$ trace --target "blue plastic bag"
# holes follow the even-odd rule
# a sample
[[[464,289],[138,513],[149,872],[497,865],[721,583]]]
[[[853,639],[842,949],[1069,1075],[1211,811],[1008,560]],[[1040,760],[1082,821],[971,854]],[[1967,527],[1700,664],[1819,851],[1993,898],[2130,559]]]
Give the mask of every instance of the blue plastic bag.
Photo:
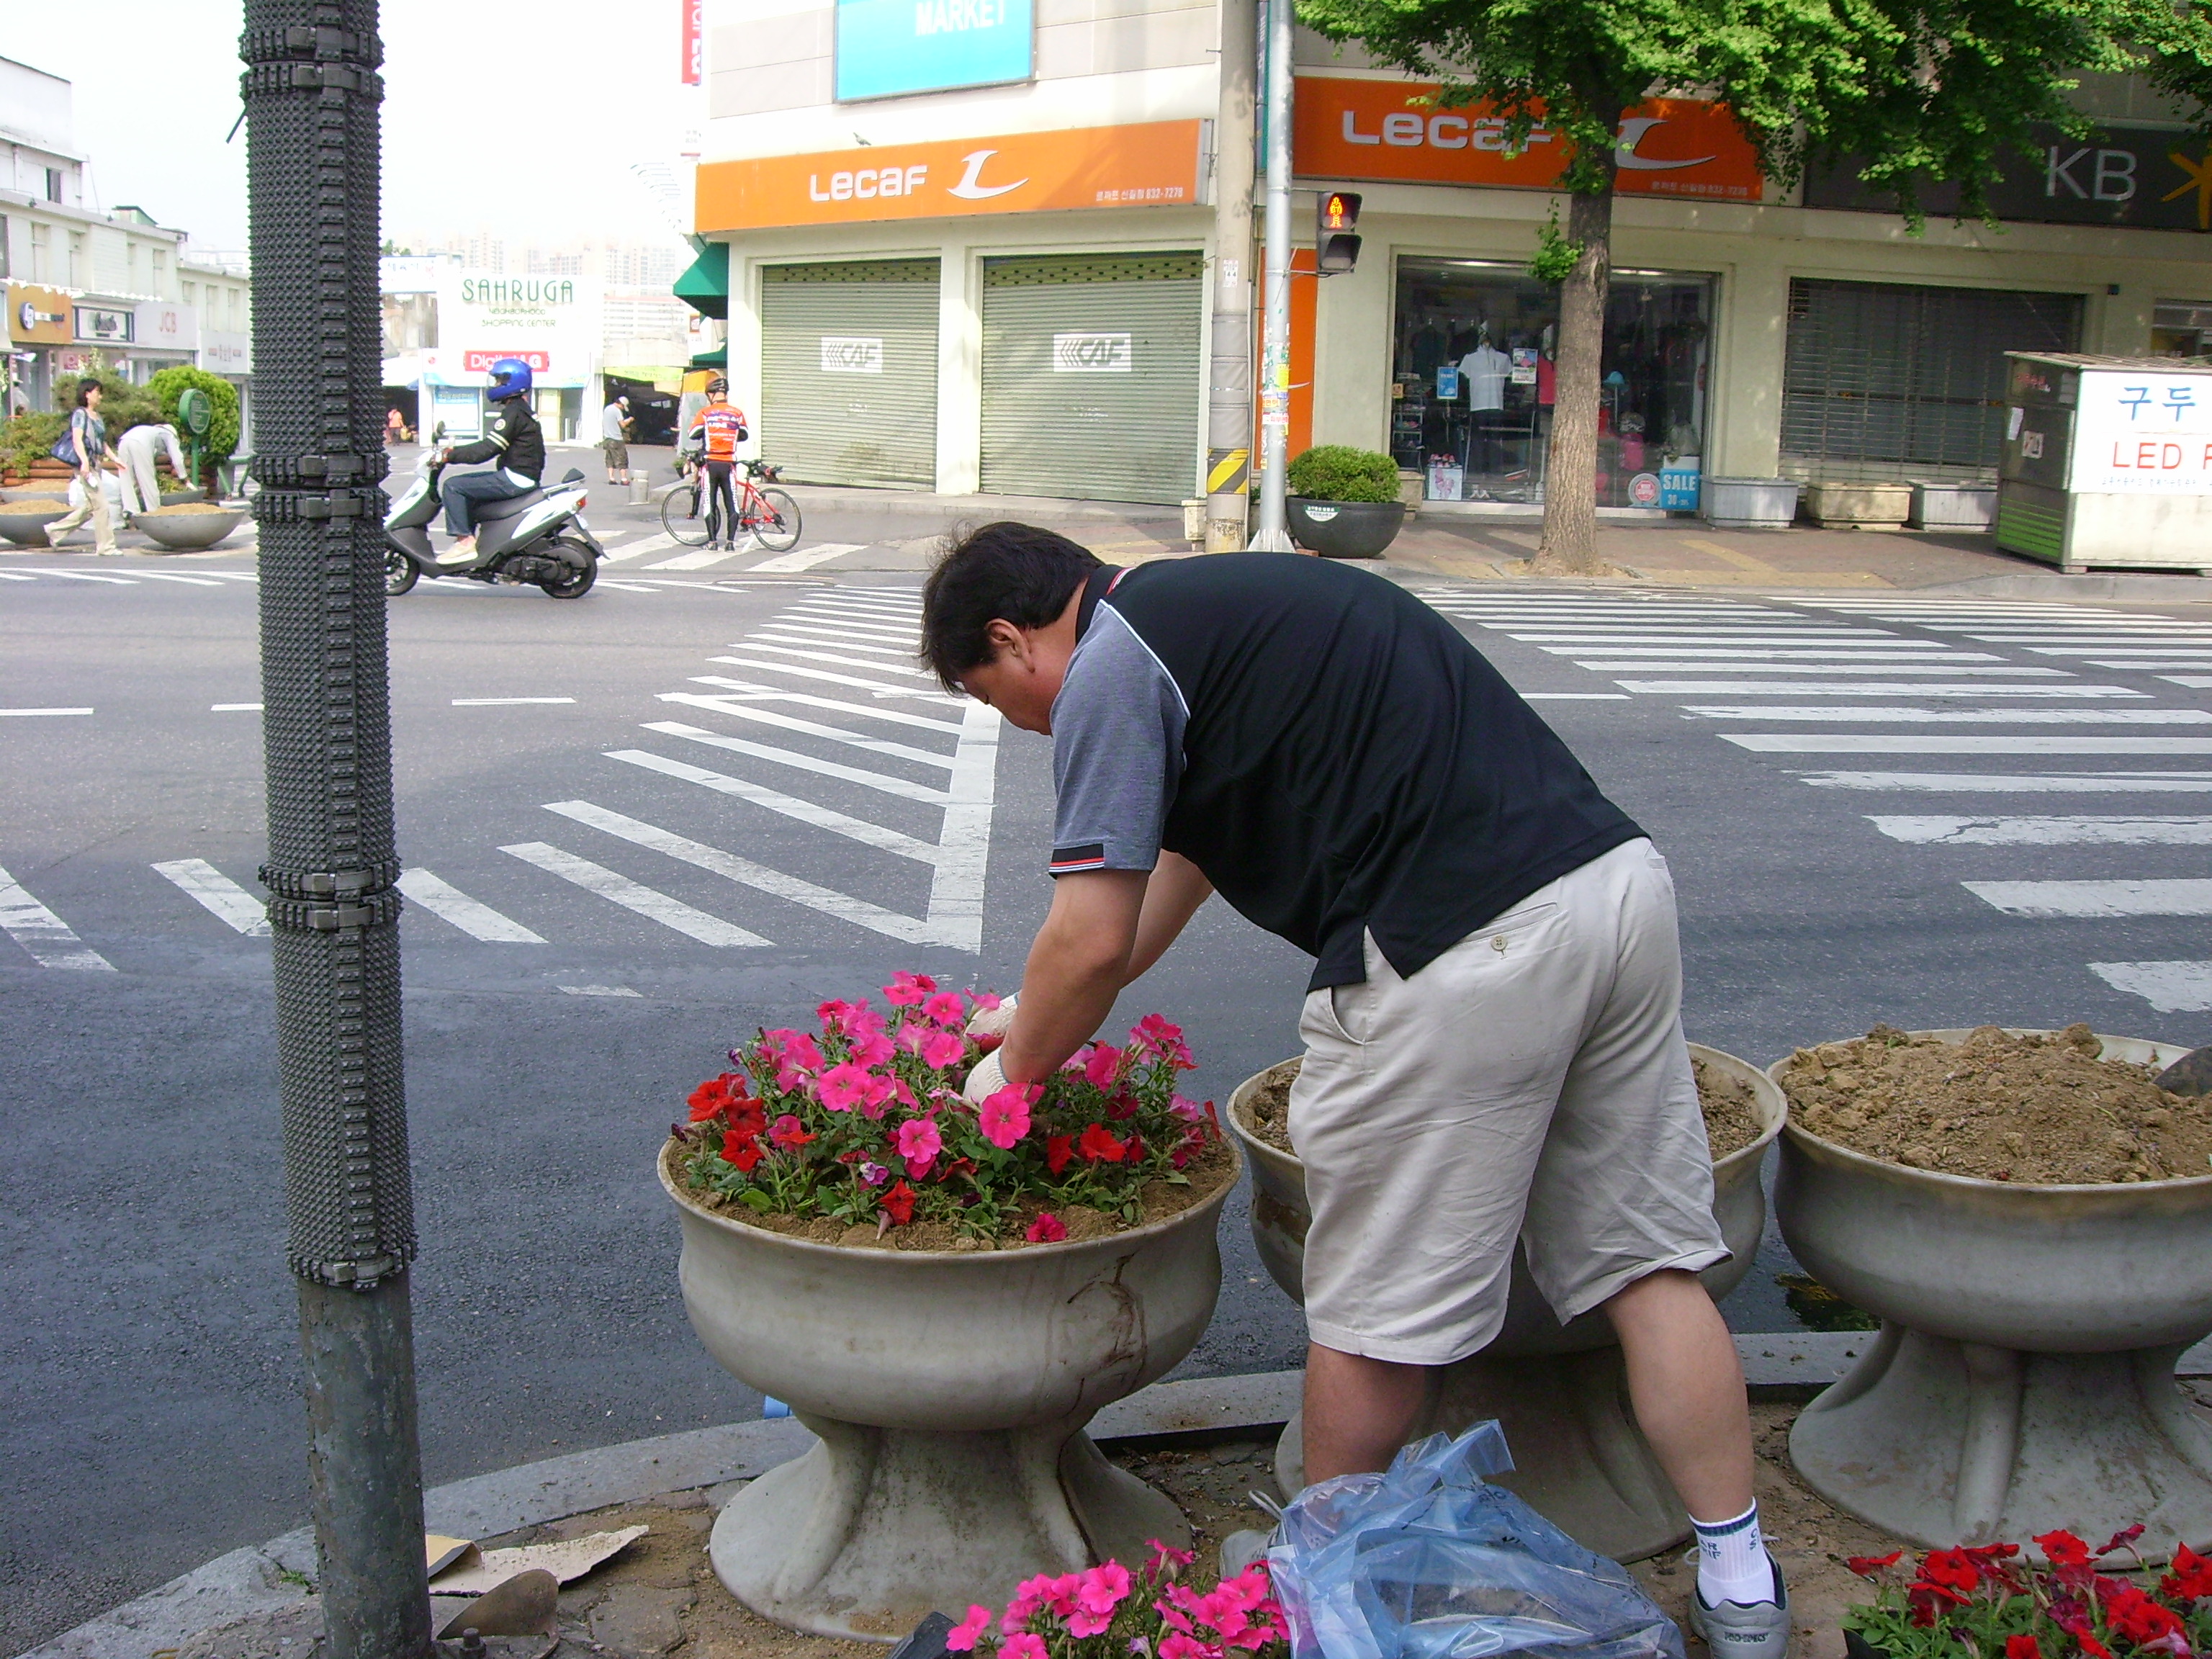
[[[1402,1449],[1387,1473],[1348,1475],[1307,1487],[1284,1512],[1267,1556],[1274,1591],[1289,1617],[1294,1659],[1486,1659],[1518,1653],[1587,1659],[1685,1659],[1680,1632],[1618,1564],[1586,1550],[1509,1492],[1482,1479],[1513,1468],[1502,1431],[1495,1420],[1480,1423],[1455,1440],[1440,1433]]]

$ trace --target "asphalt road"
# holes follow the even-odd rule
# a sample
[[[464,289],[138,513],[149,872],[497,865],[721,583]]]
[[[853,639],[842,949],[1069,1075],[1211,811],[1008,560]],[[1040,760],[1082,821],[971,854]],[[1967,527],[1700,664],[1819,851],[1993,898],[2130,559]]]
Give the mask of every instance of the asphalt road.
[[[957,983],[1008,988],[1048,898],[1048,747],[931,694],[903,657],[927,525],[829,510],[800,547],[846,546],[806,570],[761,573],[758,553],[684,571],[650,552],[618,561],[585,601],[432,583],[391,605],[395,762],[410,901],[403,927],[408,1071],[423,1255],[415,1280],[426,1475],[433,1483],[549,1455],[758,1413],[690,1335],[675,1289],[676,1234],[650,1160],[684,1094],[738,1036],[916,967]],[[0,556],[0,1099],[9,1155],[0,1168],[0,1651],[15,1651],[218,1553],[298,1525],[305,1510],[291,1283],[285,1273],[267,944],[250,932],[263,840],[252,561],[240,552],[185,560]],[[1692,1036],[1756,1060],[1871,1025],[2065,1024],[2199,1043],[2211,1038],[2212,617],[1982,603],[1565,593],[1422,579],[1669,854],[1682,902]],[[1118,1015],[1166,1010],[1188,1027],[1208,1096],[1292,1051],[1305,959],[1214,904]],[[1238,1209],[1224,1231],[1227,1285],[1192,1372],[1273,1369],[1297,1362],[1298,1320],[1255,1261]],[[1784,1325],[1771,1248],[1729,1310],[1739,1329]],[[641,513],[599,511],[616,554],[651,538]],[[988,801],[987,834],[947,830],[944,795]]]

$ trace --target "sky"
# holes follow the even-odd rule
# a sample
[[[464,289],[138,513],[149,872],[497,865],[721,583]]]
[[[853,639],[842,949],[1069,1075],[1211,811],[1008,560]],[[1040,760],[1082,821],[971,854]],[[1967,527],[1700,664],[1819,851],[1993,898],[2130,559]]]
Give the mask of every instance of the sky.
[[[516,243],[563,244],[589,236],[664,240],[673,234],[659,204],[629,170],[634,162],[672,164],[695,116],[696,92],[678,83],[678,0],[527,0],[522,4],[447,0],[384,0],[384,234],[404,240],[489,229]],[[13,0],[0,5],[0,54],[73,81],[77,149],[90,155],[94,206],[138,205],[209,250],[246,247],[246,133],[224,143],[237,115],[242,0],[98,0],[98,28],[59,27],[51,9]]]

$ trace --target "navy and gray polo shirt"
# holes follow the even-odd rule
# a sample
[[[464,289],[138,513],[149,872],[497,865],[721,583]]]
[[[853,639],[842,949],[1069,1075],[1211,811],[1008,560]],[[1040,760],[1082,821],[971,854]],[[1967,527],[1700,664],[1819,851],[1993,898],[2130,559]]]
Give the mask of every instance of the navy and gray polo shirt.
[[[1088,582],[1078,611],[1079,641],[1052,711],[1057,802],[1052,873],[1152,869],[1162,848],[1190,859],[1241,915],[1318,957],[1310,989],[1364,981],[1363,929],[1405,977],[1534,890],[1644,832],[1605,798],[1565,746],[1452,624],[1391,581],[1322,559],[1291,554],[1234,554],[1098,570]]]

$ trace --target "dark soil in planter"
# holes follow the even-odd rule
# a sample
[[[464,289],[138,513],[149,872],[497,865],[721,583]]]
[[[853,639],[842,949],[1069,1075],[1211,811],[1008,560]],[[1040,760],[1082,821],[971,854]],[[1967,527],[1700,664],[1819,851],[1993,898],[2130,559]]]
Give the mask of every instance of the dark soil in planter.
[[[1994,1027],[1981,1027],[1957,1045],[1878,1026],[1866,1038],[1797,1050],[1779,1074],[1795,1126],[1821,1139],[1883,1161],[1951,1175],[2026,1184],[2097,1184],[2212,1176],[2212,1100],[2177,1095],[2157,1087],[2153,1067],[2100,1058],[2101,1045],[2085,1023],[2047,1036],[2014,1037]]]
[[[1029,1224],[1047,1206],[1025,1201],[1011,1211],[1004,1230],[995,1240],[960,1234],[943,1222],[915,1222],[879,1231],[874,1224],[847,1225],[824,1218],[761,1212],[720,1194],[701,1192],[690,1187],[675,1159],[681,1146],[672,1139],[661,1153],[672,1183],[692,1204],[725,1218],[787,1237],[846,1247],[925,1252],[971,1253],[1036,1248],[1023,1237]],[[1237,1164],[1225,1139],[1212,1141],[1185,1166],[1186,1186],[1156,1179],[1141,1188],[1142,1218],[1137,1225],[1149,1224],[1178,1215],[1211,1197],[1236,1175]],[[1060,1206],[1051,1210],[1066,1229],[1066,1243],[1089,1240],[1129,1230],[1115,1216],[1084,1206]]]
[[[1760,1131],[1753,1091],[1748,1084],[1692,1059],[1712,1158],[1719,1159],[1757,1139]],[[1292,1062],[1255,1091],[1250,1102],[1251,1127],[1263,1143],[1295,1154],[1286,1127],[1287,1100],[1298,1067]]]

